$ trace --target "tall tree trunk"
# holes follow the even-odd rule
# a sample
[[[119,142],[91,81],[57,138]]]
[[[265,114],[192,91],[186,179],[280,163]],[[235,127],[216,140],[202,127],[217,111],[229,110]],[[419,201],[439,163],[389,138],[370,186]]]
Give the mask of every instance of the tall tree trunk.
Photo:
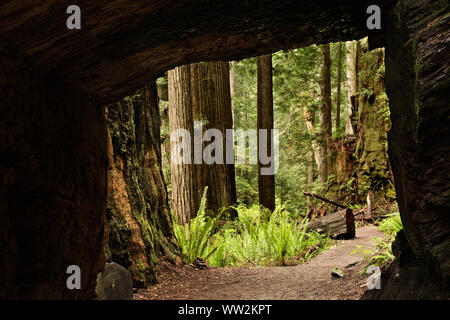
[[[196,185],[196,166],[192,165],[193,161],[193,139],[194,135],[193,124],[193,114],[191,92],[191,69],[190,64],[173,69],[168,72],[169,117],[169,129],[171,137],[171,178],[172,200],[172,208],[177,217],[180,224],[184,224],[196,215],[199,204],[199,194]],[[190,136],[182,138],[182,142],[172,139],[172,133],[179,129],[184,129]],[[174,157],[184,157],[185,162],[181,163],[174,162]],[[183,148],[182,152],[175,152],[177,146]]]
[[[321,162],[319,168],[319,172],[320,182],[323,184],[327,182],[329,165],[328,160],[328,146],[331,139],[332,130],[331,113],[331,92],[330,69],[331,65],[330,56],[330,44],[326,44],[321,47],[322,59],[322,63],[320,77],[320,114],[321,147]]]
[[[364,53],[364,60],[360,65],[360,69],[364,71],[359,78],[361,90],[371,93],[368,95],[361,95],[360,103],[359,107],[360,111],[358,137],[355,156],[359,159],[357,168],[356,168],[358,184],[366,186],[373,194],[377,199],[387,198],[389,194],[395,194],[392,188],[392,175],[386,149],[387,143],[387,133],[390,128],[390,121],[389,114],[386,114],[388,107],[388,101],[385,95],[385,85],[383,76],[379,76],[375,78],[371,75],[382,66],[384,62],[384,53],[383,49],[377,49]],[[367,190],[361,190],[360,197],[364,197]]]
[[[356,100],[357,85],[356,66],[356,54],[353,40],[346,42],[347,53],[346,54],[346,72],[348,87],[348,97],[349,105],[347,113],[346,122],[346,135],[354,135],[355,133],[353,126],[354,120],[354,112]]]
[[[109,241],[105,249],[107,259],[118,263],[130,270],[135,285],[144,287],[156,281],[156,265],[159,257],[163,257],[169,261],[176,262],[179,258],[180,253],[174,237],[168,203],[167,192],[161,168],[159,107],[157,100],[156,85],[152,83],[132,97],[125,98],[116,104],[107,107],[107,123],[110,134],[110,157],[112,181],[107,212],[109,227]]]
[[[271,147],[272,142],[271,131],[273,128],[273,103],[272,80],[272,55],[265,55],[257,58],[257,104],[258,108],[257,115],[257,126],[258,130],[264,129],[267,130],[267,155],[272,155],[273,151]],[[259,144],[260,136],[258,133],[258,178],[259,200],[260,204],[273,211],[275,208],[275,186],[274,175],[261,175],[261,171],[262,167],[260,159],[260,148]]]
[[[315,160],[318,167],[320,167],[320,165],[322,161],[321,146],[320,145],[317,141],[315,135],[315,125],[314,127],[315,119],[315,114],[314,112],[309,110],[305,107],[303,107],[303,113],[307,127],[308,132],[311,136],[312,137],[311,144],[312,148],[313,160]]]
[[[197,214],[201,196],[205,187],[208,186],[207,201],[207,208],[216,212],[222,208],[231,206],[236,203],[236,187],[235,182],[234,159],[227,160],[233,163],[226,164],[226,130],[233,128],[230,88],[229,67],[227,62],[207,62],[179,67],[174,70],[169,71],[169,114],[170,132],[181,128],[189,131],[190,137],[185,149],[189,154],[189,163],[181,164],[175,164],[172,157],[171,164],[172,200],[173,211],[177,214],[180,223],[185,223]],[[216,129],[220,131],[221,137],[212,136],[211,141],[201,142],[204,132],[209,129]],[[204,154],[212,155],[211,163],[205,163]],[[194,121],[200,122],[202,128],[194,128]],[[171,140],[171,151],[177,145],[177,141]],[[211,153],[205,148],[215,148]]]
[[[337,80],[336,101],[336,110],[335,129],[336,137],[339,137],[341,132],[340,126],[341,108],[341,88],[342,76],[341,78],[342,70],[342,49],[343,45],[341,41],[338,44],[338,51],[337,72]]]
[[[170,132],[167,130],[162,131],[161,129],[161,137],[160,135],[161,142],[161,157],[162,165],[161,167],[165,169],[170,168]],[[165,104],[164,108],[160,110],[160,105],[158,102],[158,111],[160,111],[160,116],[161,128],[165,129],[169,128],[169,123],[168,110],[169,112],[168,104]],[[165,89],[161,89],[161,85],[158,85],[157,88],[158,97],[159,101],[168,101],[168,83],[164,85]],[[171,186],[170,175],[170,170],[169,173],[164,172],[166,179],[166,183]],[[171,199],[171,193],[172,192],[168,191],[169,199]],[[167,71],[164,78],[167,79]],[[165,94],[162,94],[161,91],[165,92]],[[162,100],[163,97],[167,100]]]
[[[312,190],[312,184],[314,180],[314,153],[311,149],[310,153],[309,151],[307,171],[306,190],[307,192],[311,192]],[[310,197],[307,197],[307,203],[308,205],[312,202],[311,201]]]
[[[233,129],[233,123],[230,90],[230,74],[228,62],[219,61],[217,62],[211,62],[195,64],[191,64],[191,90],[193,109],[193,118],[195,121],[200,120],[203,122],[203,131],[210,129],[218,129],[222,134],[222,141],[216,141],[214,137],[211,142],[203,142],[203,149],[212,144],[219,145],[216,143],[222,144],[222,149],[214,151],[214,156],[217,156],[220,151],[222,154],[222,161],[216,158],[217,163],[208,164],[204,163],[197,167],[197,184],[198,192],[201,192],[208,185],[207,208],[216,212],[220,209],[234,205],[236,202],[236,189],[235,180],[234,159],[226,159],[226,129]],[[226,160],[232,163],[226,164]]]
[[[361,58],[363,53],[361,40],[360,40],[356,42],[356,48],[355,65],[356,71],[355,69],[356,79],[356,92],[354,112],[354,119],[355,119],[353,128],[356,134],[358,131],[358,125],[360,121],[359,116],[360,118],[360,106],[362,103],[362,94],[361,96],[362,86],[360,76],[360,72],[362,61],[361,63]]]
[[[316,163],[319,168],[322,161],[321,150],[319,140],[316,132],[315,131],[316,114],[311,105],[311,108],[303,107],[303,115],[307,126],[307,130],[311,137],[311,144],[313,159]],[[308,83],[308,90],[310,94],[310,99],[307,101],[311,101],[311,104],[315,104],[316,100],[316,93],[313,87]]]
[[[230,64],[230,76],[229,74],[230,82],[230,89],[231,103],[232,121],[232,126],[234,129],[234,103],[233,103],[235,87],[235,66],[236,62],[235,61],[231,61]]]

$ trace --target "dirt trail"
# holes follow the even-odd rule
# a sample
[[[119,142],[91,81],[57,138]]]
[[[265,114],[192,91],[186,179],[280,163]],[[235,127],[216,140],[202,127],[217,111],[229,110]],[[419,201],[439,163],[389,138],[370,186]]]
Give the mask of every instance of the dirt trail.
[[[372,237],[384,237],[383,233],[377,231],[376,227],[370,225],[356,229],[356,239],[337,241],[336,246],[322,253],[308,262],[298,266],[278,267],[211,268],[206,270],[197,270],[187,267],[160,279],[160,283],[145,290],[138,291],[135,295],[135,299],[249,299],[358,299],[366,289],[365,284],[367,277],[359,274],[361,267],[359,263],[363,258],[361,254],[350,254],[358,245],[366,249],[375,246]],[[336,267],[344,270],[344,277],[337,279],[331,277],[331,271]]]

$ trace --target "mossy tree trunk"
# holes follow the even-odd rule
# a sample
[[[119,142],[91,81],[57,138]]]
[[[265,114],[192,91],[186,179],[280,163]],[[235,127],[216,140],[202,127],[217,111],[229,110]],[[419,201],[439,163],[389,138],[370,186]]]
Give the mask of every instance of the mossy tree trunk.
[[[330,146],[331,159],[333,159],[331,171],[335,179],[328,192],[329,197],[343,201],[347,200],[352,203],[363,201],[370,190],[374,193],[376,201],[382,200],[395,201],[395,192],[393,186],[393,177],[387,154],[387,132],[390,128],[389,113],[389,104],[385,90],[384,49],[378,49],[367,52],[366,42],[361,42],[360,56],[358,68],[359,90],[352,95],[352,101],[356,101],[355,97],[359,96],[358,103],[360,116],[357,123],[357,136],[348,135],[339,139],[334,139]]]
[[[161,169],[160,135],[159,110],[157,100],[156,87],[153,83],[144,89],[140,90],[133,96],[125,98],[116,104],[107,107],[107,123],[111,138],[113,155],[112,178],[113,182],[107,214],[110,233],[108,244],[105,249],[108,260],[117,262],[130,270],[135,286],[146,286],[156,281],[156,265],[160,258],[176,263],[179,258],[179,249],[173,234],[173,229],[169,211],[167,192]]]
[[[386,95],[385,82],[384,57],[384,49],[377,49],[372,51],[364,53],[361,57],[359,67],[360,96],[358,105],[360,114],[358,126],[358,140],[356,148],[356,157],[358,161],[356,168],[358,180],[358,192],[361,199],[365,199],[369,191],[374,192],[376,200],[383,198],[387,199],[391,201],[395,199],[395,195],[393,183],[393,177],[387,153],[387,133],[390,128],[389,109],[389,102]]]

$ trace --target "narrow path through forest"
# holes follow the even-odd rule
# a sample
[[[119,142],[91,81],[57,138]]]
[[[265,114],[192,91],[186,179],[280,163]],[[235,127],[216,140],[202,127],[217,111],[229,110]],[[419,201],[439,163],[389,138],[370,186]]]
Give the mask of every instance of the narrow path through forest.
[[[384,237],[384,233],[379,232],[375,226],[369,225],[356,229],[356,239],[336,241],[336,245],[307,262],[298,266],[275,267],[247,267],[225,268],[211,268],[204,270],[193,269],[186,266],[183,269],[161,274],[160,283],[145,290],[139,290],[135,295],[135,299],[257,299],[359,299],[366,289],[365,283],[368,275],[360,275],[363,254],[359,253],[350,254],[358,245],[363,249],[374,248],[373,237]],[[331,278],[331,271],[337,267],[344,272],[344,278]]]

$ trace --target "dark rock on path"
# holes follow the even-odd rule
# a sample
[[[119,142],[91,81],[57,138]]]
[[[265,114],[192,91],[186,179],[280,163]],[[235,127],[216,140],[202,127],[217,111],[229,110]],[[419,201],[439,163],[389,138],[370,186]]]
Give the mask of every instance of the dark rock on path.
[[[132,300],[134,295],[133,290],[133,285],[131,275],[129,271],[123,267],[118,264],[113,262],[114,263],[107,263],[103,272],[99,275],[97,283],[97,295],[99,300]]]

